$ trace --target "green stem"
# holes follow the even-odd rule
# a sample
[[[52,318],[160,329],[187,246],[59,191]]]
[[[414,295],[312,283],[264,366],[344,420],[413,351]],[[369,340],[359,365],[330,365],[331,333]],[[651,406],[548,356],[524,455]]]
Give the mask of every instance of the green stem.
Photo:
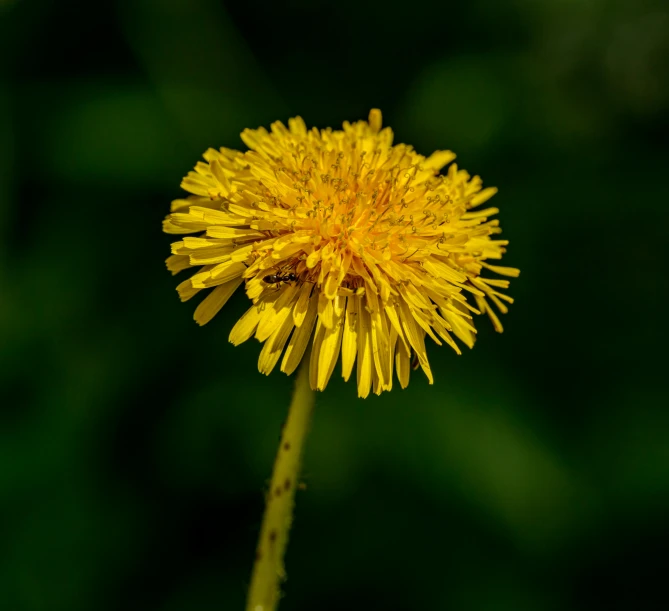
[[[287,419],[283,428],[279,447],[275,461],[270,487],[266,496],[266,504],[247,602],[246,611],[273,611],[277,608],[280,595],[280,583],[286,578],[283,561],[292,519],[295,492],[297,487],[303,447],[308,430],[315,400],[315,393],[310,389],[309,374],[309,354],[305,354],[297,376],[295,388]]]

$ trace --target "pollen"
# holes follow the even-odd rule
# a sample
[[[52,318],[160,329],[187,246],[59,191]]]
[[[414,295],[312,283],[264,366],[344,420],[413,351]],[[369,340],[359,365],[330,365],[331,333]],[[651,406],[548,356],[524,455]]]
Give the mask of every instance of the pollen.
[[[503,256],[508,242],[495,237],[501,232],[494,207],[482,207],[498,190],[484,187],[480,178],[458,168],[452,151],[438,151],[426,158],[404,144],[393,145],[393,131],[382,127],[381,111],[373,109],[368,121],[344,122],[342,130],[309,129],[299,116],[266,129],[246,130],[240,135],[249,150],[209,149],[180,185],[191,195],[174,201],[164,224],[165,232],[186,236],[174,243],[166,265],[173,274],[195,267],[195,273],[176,288],[183,302],[204,290],[208,293],[195,310],[194,319],[202,325],[210,321],[242,284],[252,305],[231,330],[229,339],[235,346],[253,337],[263,343],[258,365],[261,373],[269,374],[280,361],[280,369],[290,375],[297,367],[311,342],[310,382],[313,389],[324,390],[340,356],[342,376],[348,381],[355,366],[359,397],[392,389],[394,370],[401,387],[407,387],[413,362],[434,382],[425,344],[426,335],[437,345],[445,343],[460,355],[460,344],[473,348],[475,337],[474,315],[487,314],[497,332],[504,330],[495,309],[503,314],[513,300],[502,292],[510,281],[489,276],[517,277],[518,269],[491,264]]]

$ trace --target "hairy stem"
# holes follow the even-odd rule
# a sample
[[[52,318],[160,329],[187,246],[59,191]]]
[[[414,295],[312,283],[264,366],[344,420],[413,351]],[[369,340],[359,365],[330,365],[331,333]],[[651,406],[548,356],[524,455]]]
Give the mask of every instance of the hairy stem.
[[[297,487],[303,448],[310,422],[316,394],[311,390],[309,380],[309,355],[305,355],[299,370],[294,392],[287,419],[283,428],[279,447],[276,457],[270,486],[266,498],[266,504],[247,602],[246,611],[273,611],[277,608],[280,595],[280,584],[286,578],[283,561],[292,519],[295,492]]]

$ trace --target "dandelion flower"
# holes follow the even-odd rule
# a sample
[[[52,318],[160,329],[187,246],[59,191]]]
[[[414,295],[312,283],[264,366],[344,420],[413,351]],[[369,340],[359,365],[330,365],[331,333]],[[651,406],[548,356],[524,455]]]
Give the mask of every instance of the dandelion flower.
[[[499,290],[508,287],[508,280],[483,277],[482,272],[515,277],[520,271],[488,263],[501,258],[508,242],[493,237],[501,232],[494,207],[478,208],[496,194],[496,188],[482,188],[482,180],[451,163],[456,156],[450,151],[438,151],[426,158],[404,144],[393,145],[393,131],[382,127],[381,111],[371,110],[368,122],[344,123],[342,130],[308,128],[300,117],[288,120],[288,128],[278,121],[267,129],[245,130],[240,136],[250,150],[210,149],[180,185],[192,195],[174,201],[163,230],[173,234],[194,234],[174,243],[166,266],[174,273],[196,266],[197,272],[177,287],[183,302],[208,288],[208,294],[195,310],[195,320],[202,325],[210,321],[242,283],[252,305],[232,329],[229,340],[236,345],[253,337],[264,343],[259,359],[259,371],[269,375],[282,357],[280,369],[289,375],[295,370],[312,341],[309,371],[311,388],[324,390],[341,352],[342,374],[347,381],[356,367],[359,397],[392,389],[394,368],[401,387],[407,387],[413,358],[433,384],[425,343],[426,335],[438,345],[446,343],[459,354],[458,341],[471,348],[475,339],[474,314],[487,314],[498,332],[503,327],[492,306],[505,313],[512,299]]]

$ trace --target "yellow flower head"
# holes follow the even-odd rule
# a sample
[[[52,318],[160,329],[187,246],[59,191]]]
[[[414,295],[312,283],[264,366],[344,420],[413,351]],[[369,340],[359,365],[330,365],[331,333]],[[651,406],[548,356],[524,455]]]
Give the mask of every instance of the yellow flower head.
[[[506,276],[518,276],[517,269],[489,265],[488,260],[501,258],[507,241],[491,239],[500,232],[498,220],[487,220],[497,208],[475,209],[496,193],[496,188],[481,189],[481,180],[452,164],[443,175],[439,171],[456,157],[451,151],[438,151],[426,158],[404,144],[394,145],[391,128],[382,129],[381,111],[371,110],[368,122],[344,123],[341,131],[310,129],[300,117],[288,120],[288,128],[278,121],[270,129],[245,130],[240,136],[250,150],[209,149],[181,184],[192,196],[174,201],[163,230],[173,234],[198,234],[174,243],[166,266],[174,273],[194,266],[200,269],[177,287],[184,302],[203,289],[211,289],[193,315],[199,324],[208,323],[243,282],[252,305],[230,332],[230,341],[236,345],[254,336],[264,344],[259,359],[259,371],[269,375],[283,353],[281,371],[293,373],[311,340],[310,381],[313,389],[325,389],[341,350],[343,378],[348,381],[357,358],[358,396],[391,389],[394,366],[401,386],[406,388],[413,359],[433,383],[424,340],[426,334],[439,345],[446,341],[459,355],[460,349],[453,336],[472,348],[475,336],[472,314],[487,313],[498,332],[503,328],[489,302],[505,313],[512,299],[497,290],[507,288],[509,281],[480,277],[484,269]],[[473,295],[476,307],[467,302],[467,294]]]

